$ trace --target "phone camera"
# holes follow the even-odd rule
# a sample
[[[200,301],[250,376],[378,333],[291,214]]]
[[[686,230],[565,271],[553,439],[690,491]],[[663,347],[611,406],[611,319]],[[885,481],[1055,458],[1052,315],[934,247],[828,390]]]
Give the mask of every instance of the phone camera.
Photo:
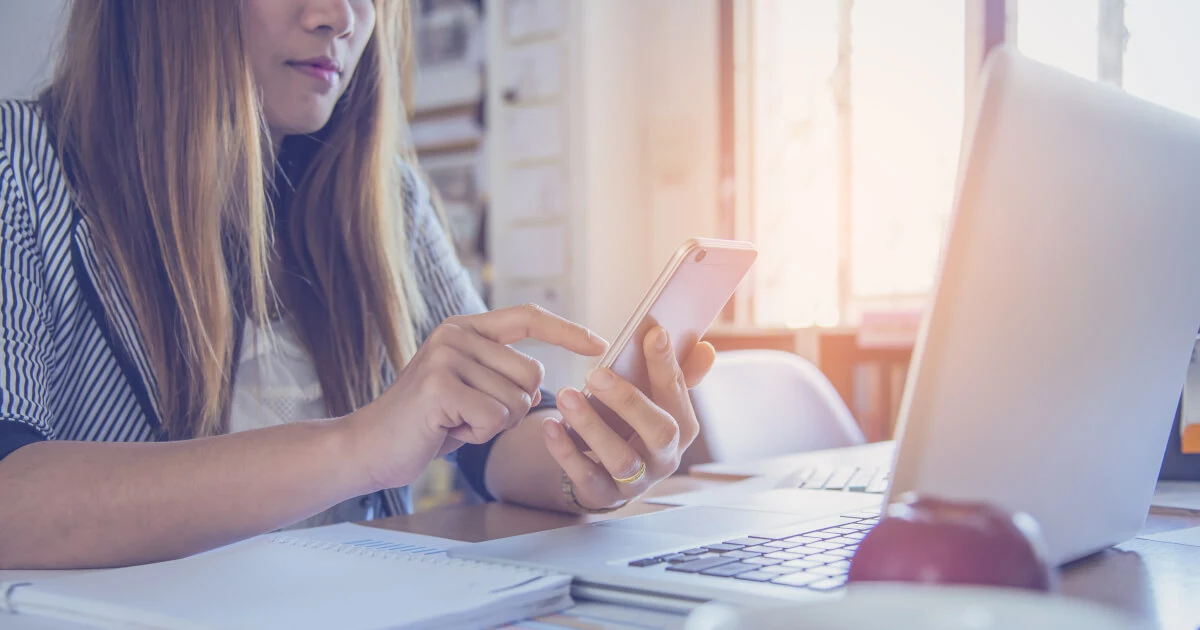
[[[704,260],[707,254],[706,250],[702,249],[695,255],[694,261],[698,263]]]

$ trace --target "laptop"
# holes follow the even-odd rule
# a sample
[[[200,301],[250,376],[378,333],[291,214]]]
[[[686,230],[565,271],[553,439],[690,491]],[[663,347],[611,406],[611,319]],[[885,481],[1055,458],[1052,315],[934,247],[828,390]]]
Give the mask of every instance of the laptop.
[[[1052,562],[1062,564],[1134,537],[1145,521],[1200,320],[1200,121],[1135,98],[1113,87],[1090,82],[1000,49],[988,59],[981,102],[962,153],[954,213],[933,300],[916,344],[891,463],[876,454],[860,464],[888,469],[886,494],[795,487],[762,491],[722,505],[697,505],[469,545],[451,552],[459,557],[542,567],[574,574],[582,596],[683,609],[708,599],[750,604],[839,594],[858,543],[878,520],[880,504],[909,491],[955,500],[983,501],[1032,514],[1040,522]]]

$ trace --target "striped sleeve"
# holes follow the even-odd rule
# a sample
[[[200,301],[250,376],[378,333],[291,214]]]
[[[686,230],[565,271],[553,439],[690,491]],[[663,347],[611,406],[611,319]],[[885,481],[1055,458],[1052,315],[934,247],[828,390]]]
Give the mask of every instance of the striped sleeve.
[[[52,326],[45,284],[45,269],[30,212],[17,187],[13,164],[4,148],[0,146],[0,423],[10,428],[29,427],[47,439],[54,438],[54,433],[49,410],[53,356]]]

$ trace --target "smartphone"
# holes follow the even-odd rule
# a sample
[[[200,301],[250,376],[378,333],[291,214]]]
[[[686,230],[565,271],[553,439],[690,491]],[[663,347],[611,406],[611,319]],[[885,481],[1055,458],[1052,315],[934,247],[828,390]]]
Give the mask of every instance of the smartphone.
[[[758,253],[753,244],[746,242],[700,238],[688,240],[681,245],[654,282],[597,366],[610,369],[648,394],[650,387],[646,359],[643,348],[645,334],[658,325],[669,333],[672,348],[681,364],[719,315],[755,262]],[[581,391],[606,422],[625,438],[632,434],[633,429],[585,388]]]

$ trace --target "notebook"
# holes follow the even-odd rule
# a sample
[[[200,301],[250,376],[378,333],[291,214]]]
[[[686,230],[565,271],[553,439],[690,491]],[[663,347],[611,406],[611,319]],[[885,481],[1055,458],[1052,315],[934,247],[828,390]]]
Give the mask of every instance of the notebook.
[[[337,542],[313,537],[273,534],[252,539],[226,548],[174,561],[78,574],[32,582],[0,582],[0,608],[21,615],[38,616],[105,628],[160,628],[184,630],[218,628],[336,628],[354,629],[415,628],[487,628],[570,608],[570,576],[523,568],[447,558],[442,549],[426,545],[405,545],[367,540]]]

